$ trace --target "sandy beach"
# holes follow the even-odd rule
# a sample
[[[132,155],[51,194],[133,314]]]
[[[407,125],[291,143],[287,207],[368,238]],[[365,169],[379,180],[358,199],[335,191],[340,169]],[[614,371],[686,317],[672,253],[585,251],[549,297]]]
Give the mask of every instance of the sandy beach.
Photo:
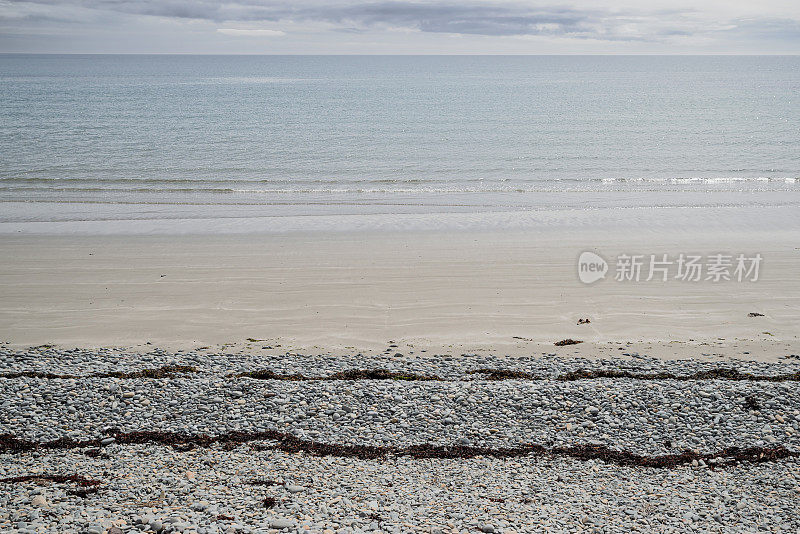
[[[570,337],[587,343],[560,349],[560,353],[602,356],[614,343],[633,343],[657,357],[743,357],[772,359],[797,351],[800,290],[795,275],[800,255],[795,230],[680,232],[633,229],[612,233],[583,228],[508,232],[386,232],[139,236],[37,235],[3,236],[0,260],[0,339],[14,346],[51,344],[65,347],[142,346],[146,343],[172,350],[233,344],[260,350],[263,345],[286,350],[320,350],[337,352],[382,351],[390,340],[401,346],[443,353],[484,352],[503,354],[553,352],[552,343]],[[659,280],[615,281],[613,263],[605,279],[587,286],[578,279],[577,260],[581,251],[596,251],[609,260],[620,254],[759,253],[764,257],[757,282]]]

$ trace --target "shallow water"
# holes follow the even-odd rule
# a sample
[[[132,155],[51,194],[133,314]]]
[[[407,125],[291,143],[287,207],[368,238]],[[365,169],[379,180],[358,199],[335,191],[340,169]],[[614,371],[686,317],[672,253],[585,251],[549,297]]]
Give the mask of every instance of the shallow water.
[[[0,223],[100,220],[264,218],[325,216],[333,228],[346,217],[363,216],[360,225],[371,228],[376,215],[417,217],[418,226],[440,226],[445,213],[495,221],[498,213],[650,207],[797,207],[800,190],[800,57],[395,57],[165,56],[0,56],[0,61]],[[508,223],[514,227],[530,215],[522,215]]]

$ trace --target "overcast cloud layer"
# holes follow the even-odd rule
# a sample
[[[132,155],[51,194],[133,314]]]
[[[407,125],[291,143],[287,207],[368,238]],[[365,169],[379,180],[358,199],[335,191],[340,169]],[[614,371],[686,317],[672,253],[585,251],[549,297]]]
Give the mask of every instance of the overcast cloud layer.
[[[232,53],[704,53],[800,53],[800,2],[782,0],[705,2],[606,0],[587,2],[552,3],[493,0],[475,2],[378,0],[374,2],[301,0],[278,2],[266,0],[217,1],[163,0],[0,0],[0,52]]]

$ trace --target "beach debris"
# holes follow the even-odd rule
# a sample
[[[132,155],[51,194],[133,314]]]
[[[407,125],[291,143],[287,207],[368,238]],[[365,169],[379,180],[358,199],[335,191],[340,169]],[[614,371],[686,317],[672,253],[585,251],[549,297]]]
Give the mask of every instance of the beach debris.
[[[764,315],[764,314],[756,312],[750,312],[749,314],[748,312],[748,317],[763,317]]]
[[[94,486],[96,487],[82,487],[75,489],[71,489],[67,490],[67,494],[75,496],[85,498],[92,494],[99,492],[100,487]]]
[[[315,456],[345,457],[369,460],[403,456],[413,459],[466,459],[479,457],[510,458],[533,456],[567,457],[582,460],[599,460],[616,465],[661,468],[672,468],[701,461],[720,467],[744,462],[757,463],[800,457],[800,452],[780,446],[768,447],[728,447],[717,451],[705,453],[689,450],[678,453],[652,456],[616,449],[600,444],[581,444],[551,447],[531,443],[508,447],[420,444],[405,446],[388,446],[323,443],[300,438],[290,433],[275,430],[253,432],[235,431],[217,436],[184,434],[164,431],[140,431],[114,434],[119,444],[144,444],[167,445],[175,443],[188,443],[207,448],[215,444],[234,443],[241,444],[251,441],[275,441],[271,449],[289,453],[303,453]],[[72,449],[84,447],[97,440],[81,441],[63,437],[46,443],[19,439],[9,435],[0,435],[0,452],[15,453],[37,450]],[[63,476],[30,475],[0,480],[0,482],[22,482],[30,480],[50,480],[56,482],[73,482],[82,487],[93,487],[103,483],[76,475]]]
[[[330,375],[328,379],[335,380],[356,380],[360,379],[381,380],[427,381],[441,381],[441,378],[431,375],[422,375],[414,373],[407,373],[395,372],[384,369],[358,369],[339,372]]]
[[[777,374],[755,374],[734,369],[715,369],[687,374],[676,374],[668,372],[644,373],[606,369],[591,370],[579,369],[553,377],[539,376],[515,369],[481,368],[466,371],[466,375],[483,375],[479,379],[488,380],[544,380],[567,381],[604,378],[611,379],[661,380],[668,379],[686,381],[715,380],[720,379],[738,381],[765,381],[769,382],[800,381],[800,372]],[[458,382],[469,379],[465,377],[447,378],[410,372],[391,371],[379,369],[356,369],[341,371],[325,376],[307,376],[300,374],[280,374],[267,369],[230,374],[226,378],[249,378],[261,380],[300,381],[345,381],[368,380],[421,381]],[[103,378],[111,377],[120,378],[170,378],[176,374],[183,372],[200,375],[198,371],[192,367],[182,366],[167,366],[162,368],[126,373],[117,372],[86,375],[68,375],[34,372],[19,372],[0,374],[0,378],[56,378],[60,379]],[[105,446],[114,443],[114,438],[109,436],[91,447]],[[560,346],[581,343],[583,341],[565,340],[556,344]],[[134,396],[133,392],[127,391],[121,396],[127,400]],[[637,353],[625,353],[622,355],[645,359]],[[787,359],[800,359],[800,355],[793,355],[782,356]],[[100,453],[89,449],[85,454],[92,456]],[[174,447],[183,447],[188,445],[181,444]]]
[[[577,344],[582,343],[584,342],[580,340],[576,340],[569,338],[554,343],[555,346],[564,346]]]
[[[244,378],[242,377],[264,380],[307,381],[324,380],[389,380],[412,381],[442,381],[442,378],[432,375],[422,375],[414,373],[406,373],[390,371],[385,369],[351,369],[353,370],[340,371],[327,376],[319,377],[308,377],[299,373],[295,374],[284,374],[276,373],[270,370],[260,370],[228,375],[229,378],[237,377]]]
[[[95,487],[101,485],[102,481],[87,478],[77,474],[67,475],[58,475],[37,474],[33,475],[25,475],[14,477],[0,478],[0,483],[17,483],[34,482],[40,485],[47,483],[71,483],[83,488]],[[2,445],[0,445],[0,450],[2,450]]]
[[[591,322],[589,318],[580,318],[577,323],[579,325],[586,324],[590,324]]]
[[[119,371],[109,372],[95,373],[87,375],[78,375],[60,374],[32,371],[13,372],[0,374],[0,378],[12,379],[19,378],[71,379],[92,378],[112,378],[127,379],[150,378],[170,378],[177,374],[196,373],[197,369],[195,367],[182,365],[167,365],[159,368],[151,369],[146,369],[130,372],[123,372]]]
[[[744,405],[746,409],[751,410],[757,411],[762,409],[761,405],[757,398],[753,394],[745,397]]]
[[[248,481],[247,480],[247,484],[252,485],[270,487],[268,486],[280,485],[277,481],[270,479],[259,478],[255,478]]]

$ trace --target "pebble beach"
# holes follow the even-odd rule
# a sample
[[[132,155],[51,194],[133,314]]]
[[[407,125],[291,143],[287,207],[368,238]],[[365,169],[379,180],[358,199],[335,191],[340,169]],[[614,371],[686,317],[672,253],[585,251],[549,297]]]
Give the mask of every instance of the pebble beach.
[[[0,435],[0,530],[14,532],[189,532],[349,532],[797,532],[800,526],[794,511],[800,495],[800,396],[797,389],[800,360],[789,352],[776,362],[660,360],[636,352],[608,360],[544,355],[511,357],[471,354],[401,354],[390,346],[380,355],[281,354],[213,353],[204,350],[132,352],[119,349],[0,348]]]

